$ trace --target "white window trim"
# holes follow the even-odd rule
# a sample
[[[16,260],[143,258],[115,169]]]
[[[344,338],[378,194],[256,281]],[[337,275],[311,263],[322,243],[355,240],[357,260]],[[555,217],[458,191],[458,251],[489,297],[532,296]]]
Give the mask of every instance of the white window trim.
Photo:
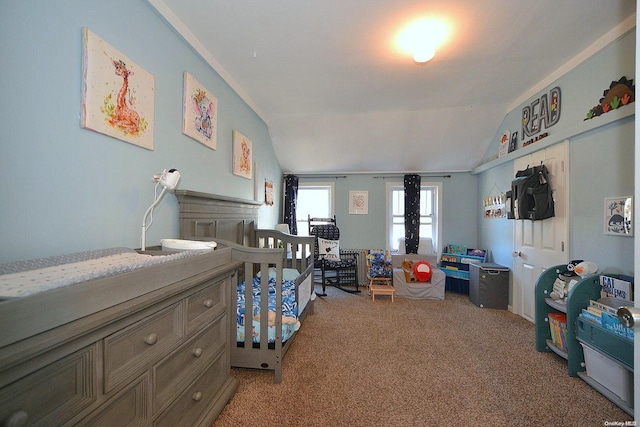
[[[304,187],[330,187],[330,217],[333,217],[335,214],[335,182],[304,182],[306,183],[299,182],[298,187],[298,191]],[[307,222],[308,217],[305,216],[305,218],[300,218],[296,217],[297,222],[301,221]],[[297,211],[296,214],[297,217]],[[297,232],[300,233],[300,231]]]
[[[439,259],[441,253],[442,227],[442,213],[443,199],[442,182],[421,182],[421,186],[429,186],[437,188],[436,206],[434,210],[434,218],[436,222],[436,230],[437,234],[433,242],[433,245]],[[404,187],[404,182],[386,182],[386,227],[385,231],[386,237],[386,248],[391,249],[390,235],[391,221],[391,208],[390,192],[392,187]]]

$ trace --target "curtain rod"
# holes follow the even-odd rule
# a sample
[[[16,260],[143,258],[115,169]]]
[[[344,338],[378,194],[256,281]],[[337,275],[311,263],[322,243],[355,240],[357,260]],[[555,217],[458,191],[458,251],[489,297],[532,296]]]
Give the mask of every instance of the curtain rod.
[[[302,174],[297,176],[301,179],[304,178],[327,178],[344,179],[349,178],[345,175],[338,175],[334,176],[330,175],[306,175]]]
[[[346,175],[328,175],[318,174],[310,175],[300,174],[297,175],[300,179],[307,178],[324,178],[331,179],[329,178],[341,179],[345,179],[349,177]],[[373,176],[373,178],[383,178],[381,179],[403,177],[405,174],[393,174],[389,175],[381,175]],[[452,175],[448,174],[449,175],[434,175],[416,174],[425,178],[451,178]],[[291,175],[295,175],[297,174],[284,174],[284,176]]]
[[[451,178],[451,175],[428,175],[416,174],[418,175],[425,178]],[[404,175],[382,175],[378,176],[374,176],[373,178],[383,178],[381,179],[393,178],[404,177]]]

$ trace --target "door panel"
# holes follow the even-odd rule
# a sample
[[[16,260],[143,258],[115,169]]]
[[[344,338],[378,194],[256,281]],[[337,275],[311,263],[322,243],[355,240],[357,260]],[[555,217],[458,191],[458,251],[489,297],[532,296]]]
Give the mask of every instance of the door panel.
[[[513,312],[534,323],[535,315],[534,293],[536,280],[542,272],[551,266],[568,262],[568,230],[567,217],[568,193],[568,141],[561,143],[521,158],[514,160],[514,176],[517,171],[542,163],[548,168],[555,204],[555,216],[544,220],[533,221],[527,220],[514,220],[514,243]]]
[[[523,287],[523,295],[534,295],[534,291],[535,281],[537,279],[536,266],[524,262],[522,263]],[[523,311],[521,316],[528,320],[534,322],[535,316],[535,306],[533,297],[531,303],[527,302],[523,304]]]

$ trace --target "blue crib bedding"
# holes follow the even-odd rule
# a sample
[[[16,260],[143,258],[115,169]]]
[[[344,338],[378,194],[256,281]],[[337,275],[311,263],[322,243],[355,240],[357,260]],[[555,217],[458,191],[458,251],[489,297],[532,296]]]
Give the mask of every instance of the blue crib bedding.
[[[300,273],[295,269],[287,269],[283,269],[282,300],[282,338],[283,342],[290,338],[300,325],[298,318],[298,303],[295,298],[295,281]],[[269,268],[269,280],[268,303],[269,312],[268,321],[268,343],[275,343],[276,282],[275,277],[276,272],[274,268]],[[259,274],[252,280],[253,309],[252,340],[255,344],[260,342],[260,303],[261,299],[260,278]],[[237,342],[245,342],[245,302],[246,284],[243,282],[238,285],[237,300]]]

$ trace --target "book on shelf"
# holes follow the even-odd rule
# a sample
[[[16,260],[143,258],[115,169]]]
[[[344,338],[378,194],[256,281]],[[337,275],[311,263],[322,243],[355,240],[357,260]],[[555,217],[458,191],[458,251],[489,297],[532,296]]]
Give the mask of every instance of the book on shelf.
[[[591,305],[587,307],[586,310],[595,315],[599,317],[601,317],[602,313],[602,309],[601,309]]]
[[[593,308],[599,309],[603,312],[606,312],[615,315],[617,315],[617,309],[615,308],[594,300],[590,300],[590,307],[595,307]]]
[[[600,283],[602,287],[601,293],[601,297],[611,297],[625,300],[632,301],[632,283],[628,281],[606,276],[600,276]]]
[[[596,314],[591,311],[587,309],[582,309],[582,317],[586,320],[594,323],[600,325],[602,324],[601,315],[602,314]]]
[[[617,316],[618,315],[613,315],[607,312],[603,312],[602,317],[602,326],[606,329],[620,336],[632,341],[634,340],[634,329],[625,327],[620,321]]]

